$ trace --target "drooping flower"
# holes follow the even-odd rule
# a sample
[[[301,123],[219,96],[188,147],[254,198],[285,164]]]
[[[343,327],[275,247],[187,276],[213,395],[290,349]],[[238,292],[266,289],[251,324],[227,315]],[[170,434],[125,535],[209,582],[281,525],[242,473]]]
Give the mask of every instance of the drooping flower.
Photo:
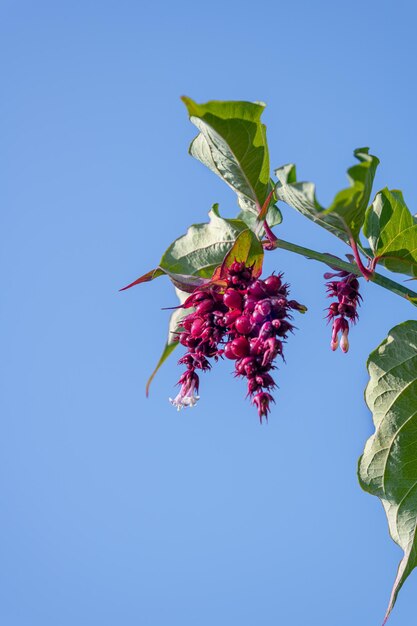
[[[343,352],[347,353],[349,349],[349,342],[348,337],[350,328],[349,323],[354,324],[358,321],[358,315],[357,308],[360,304],[362,298],[359,292],[359,281],[355,274],[344,271],[323,274],[327,281],[326,286],[328,297],[336,298],[336,301],[331,303],[327,311],[327,318],[329,322],[333,320],[330,346],[333,351],[340,347]],[[333,280],[338,277],[340,280]]]
[[[252,402],[257,408],[259,417],[262,424],[262,417],[268,418],[268,412],[270,412],[270,403],[275,402],[273,397],[269,393],[265,392],[260,392],[253,397]]]
[[[277,386],[270,373],[276,368],[275,361],[279,355],[283,360],[283,346],[288,335],[293,329],[291,311],[306,312],[306,307],[293,300],[288,300],[289,285],[282,282],[282,274],[269,276],[264,281],[253,275],[253,267],[234,261],[227,270],[224,289],[214,285],[194,291],[184,304],[184,308],[193,307],[193,311],[183,318],[178,334],[178,341],[187,348],[187,353],[178,361],[188,368],[180,379],[181,389],[177,397],[171,401],[178,409],[195,405],[198,398],[198,377],[195,370],[207,371],[211,366],[208,359],[223,357],[235,361],[235,376],[246,378],[248,394],[256,408],[261,422],[263,417],[267,419],[273,397],[270,392]]]
[[[184,408],[190,407],[191,408],[196,404],[199,399],[198,393],[199,383],[199,376],[192,370],[187,370],[181,377],[178,384],[182,385],[180,391],[174,399],[169,399],[172,405],[176,407],[178,411]]]

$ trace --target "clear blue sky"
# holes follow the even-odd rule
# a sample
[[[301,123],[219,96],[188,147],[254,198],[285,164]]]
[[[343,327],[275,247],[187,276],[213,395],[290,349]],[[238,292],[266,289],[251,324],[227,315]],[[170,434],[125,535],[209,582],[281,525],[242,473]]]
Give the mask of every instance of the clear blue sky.
[[[371,430],[371,417],[363,402],[366,356],[396,323],[416,316],[414,308],[372,285],[364,287],[360,324],[351,332],[351,353],[331,353],[323,311],[326,304],[321,265],[283,252],[272,253],[265,269],[284,271],[294,297],[310,306],[286,348],[287,365],[279,370],[279,393],[269,424],[261,427],[245,396],[244,383],[234,380],[227,362],[203,378],[198,408],[177,414],[168,402],[180,373],[175,357],[161,370],[146,401],[143,387],[164,343],[168,313],[160,308],[175,304],[174,292],[165,278],[121,294],[117,289],[154,266],[167,245],[194,221],[202,221],[215,200],[227,216],[238,210],[232,192],[186,153],[195,132],[178,97],[185,93],[201,103],[209,99],[265,100],[272,166],[296,161],[300,178],[317,181],[319,199],[325,204],[344,184],[353,149],[367,144],[382,161],[376,185],[402,188],[411,209],[416,212],[416,11],[414,2],[225,2],[41,1],[0,1],[1,114],[0,119],[2,302],[0,460],[0,623],[5,626],[306,626],[379,626],[402,552],[389,540],[386,519],[379,501],[361,492],[356,479],[356,461]],[[342,245],[285,207],[281,237],[324,251],[343,253]],[[404,587],[390,623],[394,626],[414,624],[417,607],[417,574]]]

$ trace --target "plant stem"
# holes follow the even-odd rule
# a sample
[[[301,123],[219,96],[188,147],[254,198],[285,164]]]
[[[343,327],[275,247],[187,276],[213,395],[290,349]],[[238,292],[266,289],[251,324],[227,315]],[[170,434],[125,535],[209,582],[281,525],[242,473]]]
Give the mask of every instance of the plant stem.
[[[372,277],[373,272],[366,268],[365,267],[362,262],[358,249],[356,242],[353,236],[350,236],[350,244],[352,248],[355,260],[358,267],[365,279],[365,280],[369,281]]]
[[[308,248],[279,239],[274,242],[274,247],[283,249],[323,263],[331,267],[350,272],[358,276],[362,276],[362,273],[358,266],[340,259],[329,254],[317,252]],[[398,283],[374,271],[368,280],[410,301],[412,299],[417,297],[417,293]]]

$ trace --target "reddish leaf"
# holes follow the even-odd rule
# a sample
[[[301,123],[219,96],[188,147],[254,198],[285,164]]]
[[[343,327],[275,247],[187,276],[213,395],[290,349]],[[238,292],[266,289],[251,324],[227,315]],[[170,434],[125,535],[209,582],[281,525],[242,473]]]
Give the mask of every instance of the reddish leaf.
[[[158,267],[158,268],[151,270],[133,282],[119,290],[120,291],[126,290],[136,285],[146,282],[148,282],[166,273]]]

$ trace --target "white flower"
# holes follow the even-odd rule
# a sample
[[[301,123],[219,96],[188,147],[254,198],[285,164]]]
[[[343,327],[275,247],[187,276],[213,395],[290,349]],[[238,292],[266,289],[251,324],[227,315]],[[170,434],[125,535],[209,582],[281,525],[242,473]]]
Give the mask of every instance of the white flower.
[[[190,408],[194,407],[199,399],[199,396],[195,395],[191,396],[191,397],[187,395],[182,397],[180,392],[174,399],[168,398],[172,405],[176,407],[178,411],[184,408],[190,407]]]
[[[178,411],[182,410],[184,408],[190,407],[190,408],[194,407],[199,399],[199,397],[197,394],[198,382],[198,378],[195,374],[195,379],[187,379],[182,385],[180,391],[174,399],[168,398],[172,405],[176,407]]]

